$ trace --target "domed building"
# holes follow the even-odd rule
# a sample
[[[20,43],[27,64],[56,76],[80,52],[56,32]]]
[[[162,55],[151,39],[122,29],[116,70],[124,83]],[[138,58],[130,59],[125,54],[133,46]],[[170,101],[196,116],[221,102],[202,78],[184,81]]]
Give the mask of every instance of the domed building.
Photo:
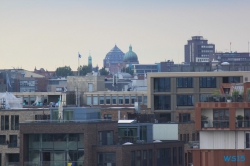
[[[111,49],[111,51],[107,53],[105,59],[103,61],[103,67],[112,73],[118,73],[116,72],[120,71],[121,65],[123,64],[124,54],[116,45]]]
[[[132,51],[132,47],[130,44],[129,49],[129,50],[125,55],[123,59],[123,63],[126,65],[127,64],[139,64],[138,58],[136,53]]]

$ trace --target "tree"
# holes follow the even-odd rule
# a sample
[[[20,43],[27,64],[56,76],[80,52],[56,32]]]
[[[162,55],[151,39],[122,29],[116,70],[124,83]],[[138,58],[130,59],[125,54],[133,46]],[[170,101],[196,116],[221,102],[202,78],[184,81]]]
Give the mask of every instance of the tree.
[[[63,67],[58,67],[55,72],[55,76],[59,76],[63,77],[72,76],[73,75],[73,71],[71,70],[70,66],[65,66]]]
[[[129,67],[124,68],[126,67],[122,68],[122,70],[120,71],[131,74],[132,76],[134,73],[134,71]]]
[[[109,74],[109,72],[103,67],[104,68],[100,69],[99,73],[100,71],[100,75],[104,75],[104,76]]]
[[[92,72],[92,66],[88,66],[84,65],[85,66],[80,66],[78,69],[79,73],[80,71],[79,75],[84,76],[86,76],[88,73]]]

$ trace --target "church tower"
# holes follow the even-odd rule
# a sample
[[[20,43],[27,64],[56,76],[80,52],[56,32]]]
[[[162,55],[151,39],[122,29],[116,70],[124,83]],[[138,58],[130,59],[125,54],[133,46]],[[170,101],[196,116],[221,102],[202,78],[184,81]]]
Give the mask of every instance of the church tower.
[[[91,55],[89,55],[88,60],[88,66],[91,66],[92,68],[92,59]]]

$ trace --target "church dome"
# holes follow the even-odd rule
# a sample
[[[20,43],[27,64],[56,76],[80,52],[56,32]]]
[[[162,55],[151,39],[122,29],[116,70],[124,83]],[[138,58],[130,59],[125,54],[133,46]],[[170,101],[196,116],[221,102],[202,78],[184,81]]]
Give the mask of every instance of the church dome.
[[[132,47],[130,44],[129,49],[129,50],[125,55],[123,61],[126,62],[138,62],[138,58],[136,53],[132,51]]]

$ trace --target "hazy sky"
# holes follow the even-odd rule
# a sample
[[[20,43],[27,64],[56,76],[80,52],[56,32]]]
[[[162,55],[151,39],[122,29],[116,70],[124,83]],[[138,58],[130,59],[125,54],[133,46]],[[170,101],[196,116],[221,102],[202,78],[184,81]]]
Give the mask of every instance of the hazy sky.
[[[49,70],[54,70],[58,67],[69,65],[73,70],[77,70],[78,60],[77,55],[79,51],[83,57],[79,60],[81,65],[87,64],[87,58],[90,52],[92,56],[93,66],[99,65],[99,67],[103,67],[103,60],[108,52],[113,48],[115,44],[125,53],[129,50],[129,45],[133,45],[133,51],[137,53],[140,63],[153,63],[172,59],[177,63],[184,61],[184,46],[191,37],[195,35],[200,35],[207,39],[209,43],[215,43],[217,51],[229,51],[230,47],[230,42],[232,42],[232,51],[244,52],[248,52],[248,41],[250,41],[250,0],[153,0],[43,0],[0,0],[0,69],[17,67],[29,70],[33,70],[35,66]]]

